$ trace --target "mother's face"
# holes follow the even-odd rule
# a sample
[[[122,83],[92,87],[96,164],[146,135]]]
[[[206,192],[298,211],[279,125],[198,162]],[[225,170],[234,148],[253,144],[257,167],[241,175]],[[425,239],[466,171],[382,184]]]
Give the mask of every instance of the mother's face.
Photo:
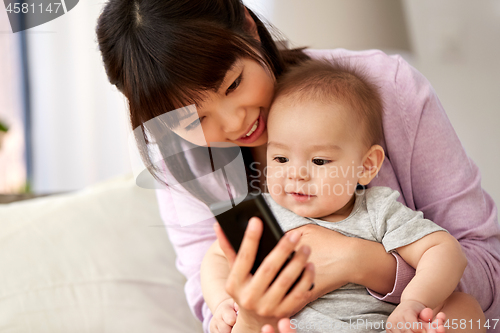
[[[253,147],[267,144],[267,130],[266,125],[268,112],[273,96],[275,79],[271,72],[266,67],[251,59],[241,59],[237,61],[227,73],[218,91],[207,92],[207,98],[196,107],[197,113],[195,112],[181,120],[179,126],[172,130],[183,138],[198,145],[205,145],[218,142],[232,143],[241,146]]]

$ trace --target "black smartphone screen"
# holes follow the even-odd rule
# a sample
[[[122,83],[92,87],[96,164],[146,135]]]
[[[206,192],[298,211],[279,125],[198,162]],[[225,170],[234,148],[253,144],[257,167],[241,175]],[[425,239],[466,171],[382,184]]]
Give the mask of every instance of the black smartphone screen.
[[[263,223],[263,230],[256,257],[251,273],[254,274],[264,259],[276,245],[284,233],[262,195],[251,195],[247,196],[244,200],[237,205],[224,212],[221,211],[230,207],[230,202],[224,202],[211,205],[210,207],[225,234],[235,251],[238,253],[249,219],[255,216],[261,219]]]

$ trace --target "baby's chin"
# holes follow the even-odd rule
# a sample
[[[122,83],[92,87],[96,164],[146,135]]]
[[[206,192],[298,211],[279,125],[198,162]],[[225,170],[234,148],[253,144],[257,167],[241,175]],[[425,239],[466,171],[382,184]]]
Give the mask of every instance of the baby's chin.
[[[281,196],[273,196],[271,193],[271,196],[274,200],[278,204],[283,207],[302,217],[309,218],[321,219],[323,217],[331,215],[334,212],[326,212],[319,210],[314,207],[303,205],[292,205],[286,200]]]
[[[297,215],[302,216],[300,217],[311,218],[320,219],[325,216],[330,214],[325,214],[317,212],[317,210],[313,209],[310,208],[312,207],[285,207],[293,212]]]

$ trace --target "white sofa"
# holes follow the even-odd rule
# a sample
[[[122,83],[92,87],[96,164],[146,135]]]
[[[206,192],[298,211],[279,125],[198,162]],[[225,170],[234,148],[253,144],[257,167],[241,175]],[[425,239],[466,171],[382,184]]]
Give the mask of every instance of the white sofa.
[[[48,333],[90,332],[95,333],[158,332],[167,333],[202,332],[201,325],[188,308],[183,292],[184,278],[175,268],[175,255],[159,216],[156,199],[154,191],[142,189],[136,186],[132,177],[121,177],[77,192],[0,205],[0,332],[5,333],[23,332]]]

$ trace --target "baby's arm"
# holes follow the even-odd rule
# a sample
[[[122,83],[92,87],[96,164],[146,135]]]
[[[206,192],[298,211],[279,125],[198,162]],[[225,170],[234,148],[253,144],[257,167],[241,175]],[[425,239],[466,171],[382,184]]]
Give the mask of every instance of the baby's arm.
[[[236,312],[234,308],[234,300],[227,293],[225,289],[226,280],[229,274],[229,265],[221,249],[217,239],[212,245],[207,252],[202,262],[201,269],[201,283],[203,295],[206,303],[213,314],[213,318],[210,324],[210,331],[213,333],[227,333],[231,332],[231,327],[236,323]]]
[[[416,269],[416,275],[407,286],[402,294],[400,304],[391,315],[388,320],[394,326],[400,323],[413,322],[417,322],[419,314],[425,307],[434,309],[440,305],[450,296],[457,286],[460,279],[467,264],[467,261],[457,240],[449,234],[443,231],[437,231],[426,236],[417,241],[403,247],[396,249],[403,259]]]
[[[406,262],[416,269],[416,275],[407,286],[402,294],[401,301],[410,300],[418,301],[430,308],[434,308],[448,298],[455,289],[458,284],[467,265],[467,260],[457,240],[449,234],[443,231],[437,231],[426,236],[417,241],[403,247],[397,249],[397,251]]]

